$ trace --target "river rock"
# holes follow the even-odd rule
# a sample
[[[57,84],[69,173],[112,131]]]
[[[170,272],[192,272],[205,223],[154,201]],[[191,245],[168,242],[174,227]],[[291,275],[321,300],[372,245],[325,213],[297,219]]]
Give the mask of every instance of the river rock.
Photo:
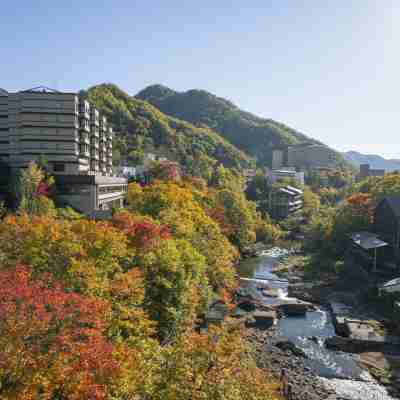
[[[294,316],[301,315],[305,315],[307,311],[309,308],[309,304],[305,303],[295,302],[291,303],[285,303],[281,304],[278,306],[280,311],[287,315]]]
[[[265,328],[263,329],[273,326],[276,320],[277,316],[275,311],[264,311],[258,310],[253,313],[253,317],[255,322],[255,326],[259,328]]]
[[[246,300],[243,300],[238,303],[238,305],[236,306],[245,311],[250,312],[254,311],[256,309],[256,305],[254,301],[249,299]]]
[[[266,288],[262,290],[262,295],[266,297],[277,298],[279,295],[278,289],[272,288]]]
[[[286,340],[282,339],[284,340],[279,340],[275,342],[275,346],[284,351],[288,351],[292,353],[293,355],[304,358],[308,358],[305,352],[289,340]]]

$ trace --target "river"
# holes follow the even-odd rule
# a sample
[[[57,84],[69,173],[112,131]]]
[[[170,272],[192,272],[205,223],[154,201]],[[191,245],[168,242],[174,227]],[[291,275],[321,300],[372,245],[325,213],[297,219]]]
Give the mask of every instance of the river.
[[[357,356],[346,353],[328,350],[324,345],[325,339],[335,335],[334,328],[329,310],[321,308],[315,311],[308,311],[305,316],[285,317],[278,320],[276,330],[278,336],[287,338],[303,350],[307,356],[306,364],[323,383],[327,387],[335,390],[339,397],[350,400],[393,400],[384,387],[376,383],[369,373],[358,365]],[[277,291],[278,298],[264,297],[257,288],[257,282],[249,281],[242,281],[242,287],[244,287],[265,304],[270,305],[287,298],[288,288],[288,283],[282,282],[280,278],[272,273],[273,268],[280,263],[280,260],[288,255],[287,251],[275,248],[258,257],[245,260],[239,265],[239,275],[243,277],[263,280],[270,279],[268,286]]]

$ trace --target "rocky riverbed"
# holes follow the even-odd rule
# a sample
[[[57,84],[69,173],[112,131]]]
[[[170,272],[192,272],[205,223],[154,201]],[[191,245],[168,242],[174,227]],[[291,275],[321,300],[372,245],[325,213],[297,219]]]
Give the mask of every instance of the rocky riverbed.
[[[290,382],[294,390],[294,399],[317,399],[374,400],[388,400],[400,398],[395,382],[381,381],[387,388],[379,384],[369,373],[362,361],[362,356],[327,350],[324,343],[326,339],[336,334],[329,310],[324,307],[336,290],[334,282],[327,280],[323,282],[304,282],[303,270],[295,262],[291,264],[286,251],[274,251],[275,257],[266,251],[261,257],[247,262],[242,271],[247,280],[244,287],[247,294],[246,301],[251,300],[264,310],[278,310],[277,315],[283,317],[276,320],[274,324],[267,324],[267,328],[254,323],[247,324],[248,336],[256,351],[258,364],[279,377],[283,368],[287,370]],[[284,315],[276,306],[282,301],[293,302],[297,299],[288,299],[288,295],[304,300],[312,304],[303,316]],[[279,262],[282,258],[286,258],[284,263]],[[251,314],[250,308],[247,314]]]

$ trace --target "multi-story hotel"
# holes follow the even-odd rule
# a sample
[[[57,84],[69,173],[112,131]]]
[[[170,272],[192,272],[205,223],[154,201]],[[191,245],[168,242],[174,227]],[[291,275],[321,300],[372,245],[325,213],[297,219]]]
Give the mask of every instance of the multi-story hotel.
[[[287,163],[289,167],[302,168],[331,167],[334,166],[337,160],[334,151],[326,146],[317,144],[300,144],[302,145],[290,146],[288,149],[288,161]]]
[[[112,147],[113,131],[106,118],[86,100],[80,100],[76,93],[63,93],[42,88],[37,88],[10,94],[0,88],[0,161],[9,166],[11,173],[17,169],[27,167],[29,163],[42,157],[48,162],[49,169],[56,179],[57,190],[60,198],[83,213],[99,209],[105,209],[115,206],[121,206],[126,188],[126,179],[113,177],[112,160]]]

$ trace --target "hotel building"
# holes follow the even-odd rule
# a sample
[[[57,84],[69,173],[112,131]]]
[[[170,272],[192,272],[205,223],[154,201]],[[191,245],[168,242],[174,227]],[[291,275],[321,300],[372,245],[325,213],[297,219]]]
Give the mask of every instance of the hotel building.
[[[12,174],[17,169],[27,167],[29,163],[43,157],[48,163],[49,171],[55,178],[59,198],[85,214],[96,210],[122,206],[127,183],[125,179],[113,177],[112,158],[112,149],[113,131],[106,118],[100,114],[98,110],[87,101],[79,98],[78,93],[68,93],[55,91],[42,87],[13,93],[0,89],[0,161],[9,167]]]

